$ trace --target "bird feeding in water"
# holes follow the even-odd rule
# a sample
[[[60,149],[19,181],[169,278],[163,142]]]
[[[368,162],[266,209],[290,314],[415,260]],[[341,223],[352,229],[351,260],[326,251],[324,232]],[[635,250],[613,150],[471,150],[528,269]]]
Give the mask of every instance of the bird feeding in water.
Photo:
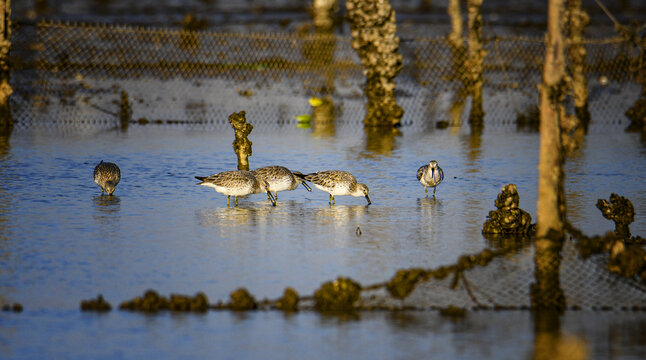
[[[102,196],[106,192],[110,195],[112,195],[116,187],[119,182],[121,177],[120,168],[116,164],[109,162],[104,162],[103,160],[95,167],[93,175],[94,175],[94,182],[100,186],[102,190]]]
[[[312,183],[316,188],[329,193],[329,202],[331,205],[335,204],[334,196],[341,195],[350,195],[355,197],[364,196],[367,200],[369,205],[371,204],[368,187],[364,184],[358,183],[355,177],[349,172],[338,170],[327,170],[308,174],[303,176],[304,179]]]
[[[307,183],[303,180],[303,174],[297,171],[292,172],[288,168],[281,166],[267,166],[252,170],[252,172],[259,181],[265,180],[269,184],[269,188],[274,192],[274,197],[277,202],[277,192],[282,191],[290,191],[296,189],[300,183],[311,193],[311,189]]]
[[[196,185],[200,185],[214,188],[218,192],[227,195],[227,206],[230,202],[230,196],[234,196],[235,205],[238,205],[237,197],[263,192],[267,193],[272,204],[276,207],[276,201],[271,193],[269,185],[265,180],[258,180],[251,171],[237,170],[232,171],[226,171],[206,177],[195,176],[195,178],[202,181]]]
[[[428,165],[425,165],[419,168],[417,172],[417,178],[424,187],[426,192],[426,196],[428,196],[428,187],[434,187],[433,196],[435,196],[436,187],[441,183],[444,178],[444,174],[437,161],[431,160]]]

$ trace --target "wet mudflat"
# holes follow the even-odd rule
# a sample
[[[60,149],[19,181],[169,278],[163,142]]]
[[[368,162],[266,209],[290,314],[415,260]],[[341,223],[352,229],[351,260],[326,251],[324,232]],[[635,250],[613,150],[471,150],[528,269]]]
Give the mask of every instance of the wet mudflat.
[[[106,314],[80,313],[79,302],[101,293],[114,307],[151,287],[164,294],[205,292],[211,302],[225,300],[237,287],[246,287],[257,299],[279,297],[286,285],[309,295],[324,282],[345,275],[365,285],[386,280],[399,268],[419,267],[430,268],[454,262],[461,254],[477,252],[491,245],[479,232],[501,186],[514,182],[520,194],[520,206],[535,217],[538,134],[493,127],[477,138],[470,135],[468,128],[422,131],[416,127],[402,128],[402,135],[380,142],[366,136],[360,124],[340,123],[327,138],[289,122],[278,125],[260,125],[249,135],[253,143],[252,168],[277,164],[307,173],[327,169],[346,169],[370,187],[371,207],[364,198],[337,197],[335,206],[329,206],[327,193],[302,189],[279,193],[277,208],[262,194],[240,199],[237,207],[226,205],[226,197],[208,188],[197,186],[194,177],[236,168],[232,130],[226,126],[131,125],[126,132],[91,127],[63,130],[55,126],[17,126],[0,150],[0,230],[1,242],[0,295],[7,302],[20,302],[25,310],[19,314],[1,312],[0,349],[10,358],[37,358],[46,353],[55,358],[185,356],[212,356],[238,358],[420,357],[430,352],[445,358],[520,358],[532,353],[534,334],[530,311],[472,312],[455,322],[433,311],[389,312],[364,312],[355,317],[332,317],[306,311],[290,315],[274,312],[182,314],[164,313],[151,316],[114,310]],[[592,128],[579,154],[567,162],[568,218],[588,234],[601,234],[614,228],[593,205],[613,191],[632,200],[636,213],[632,234],[646,234],[646,150],[638,134],[624,134],[622,125],[607,124]],[[624,359],[646,352],[643,336],[646,320],[642,312],[580,312],[568,312],[561,321],[562,332],[583,337],[593,358],[604,358],[610,353]],[[112,197],[104,196],[92,180],[93,167],[101,160],[115,162],[121,167],[122,179]],[[427,198],[415,175],[417,169],[433,158],[439,162],[447,176],[434,197]],[[629,328],[632,335],[610,337]]]

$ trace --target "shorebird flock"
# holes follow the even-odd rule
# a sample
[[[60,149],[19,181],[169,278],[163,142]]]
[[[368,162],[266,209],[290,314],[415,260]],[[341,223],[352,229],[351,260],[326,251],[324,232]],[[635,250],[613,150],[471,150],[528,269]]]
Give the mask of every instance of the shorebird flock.
[[[250,171],[238,170],[226,171],[208,176],[194,176],[200,181],[197,185],[211,187],[216,191],[227,196],[227,206],[230,206],[230,197],[233,196],[235,205],[238,206],[238,197],[265,192],[273,205],[277,206],[278,192],[295,190],[300,184],[308,191],[312,191],[308,182],[318,189],[328,193],[330,206],[335,204],[335,196],[349,195],[355,197],[365,197],[369,206],[372,203],[369,196],[369,189],[367,185],[358,182],[354,175],[349,172],[341,170],[328,170],[305,174],[297,171],[293,171],[283,166],[267,166]],[[115,164],[101,161],[94,170],[94,181],[102,188],[102,194],[112,195],[121,178],[120,168]],[[437,186],[444,180],[444,173],[437,161],[431,160],[428,165],[421,166],[417,172],[417,179],[423,185],[428,198],[428,187],[433,187],[433,196],[435,196]]]

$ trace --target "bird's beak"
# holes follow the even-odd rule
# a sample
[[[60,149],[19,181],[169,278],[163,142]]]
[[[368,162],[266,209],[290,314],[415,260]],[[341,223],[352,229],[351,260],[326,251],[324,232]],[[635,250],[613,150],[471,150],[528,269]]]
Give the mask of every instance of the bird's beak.
[[[276,206],[277,204],[276,200],[272,193],[270,192],[272,191],[267,191],[267,193],[269,197],[271,202],[272,202],[273,206]]]
[[[307,190],[307,191],[311,192],[312,190],[310,186],[304,181],[301,182],[301,183]]]
[[[367,198],[368,205],[371,205],[371,201],[367,193],[365,196],[366,200]]]
[[[431,168],[431,178],[435,177],[434,176],[434,174],[435,168]]]

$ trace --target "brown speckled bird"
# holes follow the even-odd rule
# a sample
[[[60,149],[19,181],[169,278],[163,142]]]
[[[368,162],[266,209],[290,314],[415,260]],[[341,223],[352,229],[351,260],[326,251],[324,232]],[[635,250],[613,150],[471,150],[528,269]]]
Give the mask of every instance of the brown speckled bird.
[[[350,195],[355,197],[364,196],[367,200],[369,205],[371,204],[368,187],[364,184],[358,183],[356,179],[351,173],[340,170],[327,170],[308,174],[303,176],[306,180],[311,182],[316,187],[321,190],[329,193],[329,204],[335,204],[334,196],[339,195]]]
[[[110,195],[112,195],[117,185],[120,181],[121,177],[120,168],[116,164],[109,162],[104,162],[103,160],[94,168],[94,182],[100,186],[102,190],[102,196],[106,191]]]

